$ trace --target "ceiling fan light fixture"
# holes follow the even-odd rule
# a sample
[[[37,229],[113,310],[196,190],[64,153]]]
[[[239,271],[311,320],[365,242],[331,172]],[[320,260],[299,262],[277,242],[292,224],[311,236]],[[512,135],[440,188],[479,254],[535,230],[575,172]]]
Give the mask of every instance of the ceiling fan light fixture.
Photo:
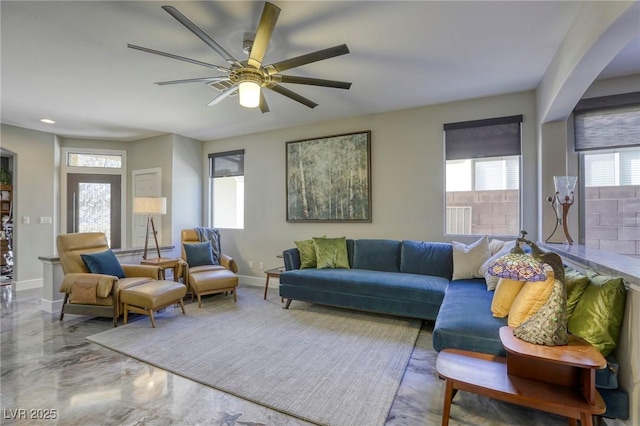
[[[242,106],[249,108],[254,108],[259,106],[260,100],[260,85],[253,81],[244,81],[239,83],[239,101]]]

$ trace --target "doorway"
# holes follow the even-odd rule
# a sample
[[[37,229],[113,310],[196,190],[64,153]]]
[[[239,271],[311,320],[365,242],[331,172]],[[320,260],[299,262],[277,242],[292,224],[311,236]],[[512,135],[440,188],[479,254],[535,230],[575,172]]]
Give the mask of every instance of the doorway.
[[[121,175],[91,174],[81,174],[67,173],[67,232],[71,233],[94,232],[105,232],[111,249],[121,248]]]

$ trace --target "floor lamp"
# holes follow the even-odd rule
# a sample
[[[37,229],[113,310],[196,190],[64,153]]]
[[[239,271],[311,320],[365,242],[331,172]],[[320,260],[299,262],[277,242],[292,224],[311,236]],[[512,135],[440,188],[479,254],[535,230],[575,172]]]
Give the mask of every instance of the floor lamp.
[[[153,220],[153,215],[162,215],[166,214],[166,198],[162,197],[135,197],[134,200],[133,210],[134,214],[144,214],[148,215],[147,219],[145,243],[143,255],[143,260],[147,259],[149,234],[150,226],[152,231],[158,256],[159,259],[161,257],[155,227]]]

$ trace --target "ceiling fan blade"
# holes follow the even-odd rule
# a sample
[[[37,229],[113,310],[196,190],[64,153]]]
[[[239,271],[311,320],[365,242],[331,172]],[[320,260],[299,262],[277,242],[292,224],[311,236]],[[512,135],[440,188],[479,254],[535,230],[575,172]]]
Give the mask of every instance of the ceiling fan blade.
[[[184,57],[143,47],[131,44],[127,44],[127,47],[137,50],[162,56],[183,61],[202,66],[215,69],[219,71],[228,72],[229,69],[221,66],[215,65]]]
[[[272,75],[285,70],[301,66],[307,64],[350,53],[346,44],[341,44],[343,45],[336,46],[322,50],[303,55],[275,63],[264,67],[268,74]]]
[[[281,9],[266,1],[251,49],[248,64],[249,65],[258,69],[260,68],[266,51],[268,46]]]
[[[208,103],[207,106],[212,106],[217,104],[228,97],[234,93],[239,89],[235,86],[235,85],[225,90],[219,94]]]
[[[261,111],[263,114],[269,112],[270,112],[270,110],[265,97],[264,94],[264,90],[261,90],[260,96],[260,100],[259,107]]]
[[[208,45],[220,55],[229,63],[234,65],[241,66],[240,62],[236,59],[221,46],[217,43],[207,34],[176,9],[172,6],[162,6],[162,8]]]
[[[352,83],[348,82],[337,81],[331,80],[311,78],[305,77],[291,76],[276,74],[271,77],[273,82],[274,81],[283,83],[300,84],[319,86],[343,89],[349,89]]]
[[[168,81],[155,82],[154,84],[161,85],[166,85],[177,84],[197,82],[206,82],[204,83],[224,81],[230,79],[226,76],[222,76],[218,77],[213,77],[197,78],[187,79]]]
[[[318,104],[296,93],[277,84],[273,82],[266,87],[278,93],[302,104],[310,108],[315,108]]]

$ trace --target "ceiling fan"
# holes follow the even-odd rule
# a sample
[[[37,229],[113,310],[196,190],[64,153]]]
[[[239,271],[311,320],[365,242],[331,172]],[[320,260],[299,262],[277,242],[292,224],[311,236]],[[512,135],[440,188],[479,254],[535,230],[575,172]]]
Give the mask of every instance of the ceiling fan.
[[[348,46],[344,44],[317,51],[267,65],[262,63],[281,9],[266,1],[253,41],[246,39],[244,49],[249,55],[248,60],[240,62],[202,30],[172,6],[162,6],[162,8],[220,55],[230,65],[225,67],[131,44],[126,45],[130,48],[214,69],[227,75],[158,82],[154,84],[164,85],[199,82],[203,82],[221,92],[209,102],[208,106],[215,105],[228,97],[239,93],[240,104],[246,107],[260,107],[262,113],[270,112],[262,88],[271,90],[311,108],[315,108],[318,104],[284,87],[280,83],[300,84],[345,89],[350,89],[351,83],[339,81],[295,76],[279,74],[283,71],[349,53]]]

